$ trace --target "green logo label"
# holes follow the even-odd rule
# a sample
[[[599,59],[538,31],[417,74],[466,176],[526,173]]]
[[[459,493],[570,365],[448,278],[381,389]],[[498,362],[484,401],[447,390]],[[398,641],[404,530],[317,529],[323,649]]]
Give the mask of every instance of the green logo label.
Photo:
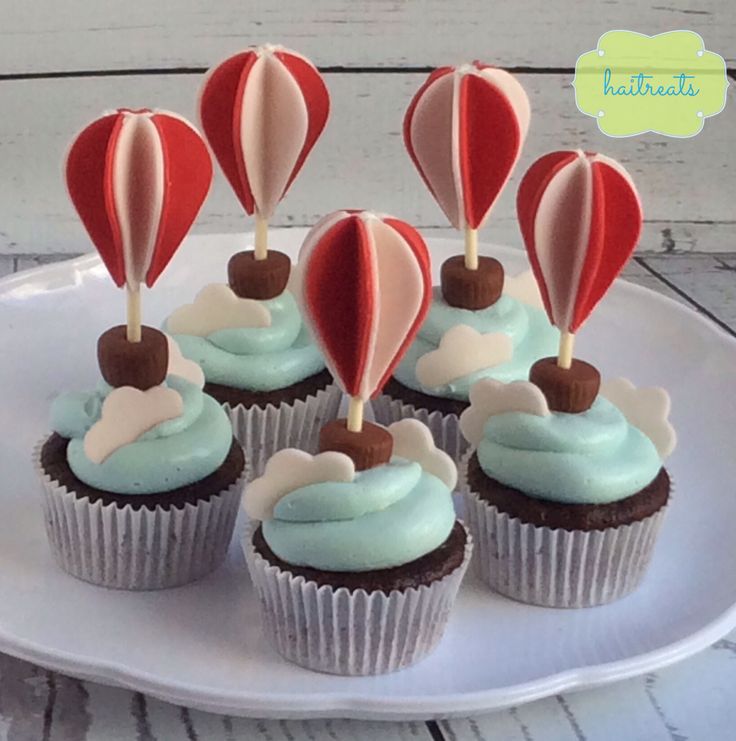
[[[596,49],[581,55],[577,60],[573,84],[577,107],[582,112],[597,119],[599,130],[612,137],[623,137],[652,132],[674,137],[692,137],[702,130],[705,119],[722,111],[725,105],[728,83],[725,60],[719,55],[705,50],[702,38],[696,33],[689,31],[676,31],[649,36],[629,31],[612,31],[601,36]]]

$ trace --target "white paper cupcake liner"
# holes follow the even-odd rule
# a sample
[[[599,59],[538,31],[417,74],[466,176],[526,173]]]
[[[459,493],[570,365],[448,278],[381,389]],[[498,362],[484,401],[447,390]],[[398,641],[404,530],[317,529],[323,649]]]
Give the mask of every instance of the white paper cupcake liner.
[[[42,502],[48,539],[54,556],[61,567],[74,577],[104,587],[128,590],[154,590],[178,586],[197,580],[217,568],[225,558],[232,535],[245,481],[244,473],[227,489],[194,505],[187,502],[182,508],[142,507],[136,510],[130,505],[119,507],[113,503],[92,502],[86,497],[79,497],[44,472],[40,462],[41,442],[34,453],[34,461],[42,482],[43,496]]]
[[[494,591],[524,603],[555,608],[579,608],[596,606],[618,600],[631,592],[641,583],[650,560],[667,505],[643,520],[614,528],[592,531],[553,529],[522,522],[482,500],[477,494],[466,489],[464,494],[465,522],[476,542],[474,567],[480,578]]]
[[[264,630],[279,653],[288,660],[311,670],[341,675],[373,675],[393,672],[414,664],[432,651],[441,639],[472,551],[472,539],[468,533],[463,562],[453,572],[429,585],[389,593],[322,586],[268,563],[255,549],[252,543],[253,525],[244,537],[243,548],[253,583],[260,599]]]
[[[432,411],[422,408],[417,408],[410,404],[394,398],[386,394],[381,394],[371,402],[374,415],[376,422],[385,426],[405,418],[412,418],[417,419],[429,427],[434,437],[435,445],[448,454],[457,463],[459,463],[470,446],[462,434],[459,424],[459,416],[453,413],[445,414],[439,411]]]
[[[245,449],[247,474],[249,481],[263,474],[268,459],[280,449],[294,447],[313,454],[317,452],[320,427],[337,417],[342,395],[340,388],[334,383],[303,400],[298,399],[290,403],[283,402],[277,407],[270,404],[264,408],[254,405],[250,407],[239,405],[232,407],[226,403],[222,405],[232,421],[234,435]]]

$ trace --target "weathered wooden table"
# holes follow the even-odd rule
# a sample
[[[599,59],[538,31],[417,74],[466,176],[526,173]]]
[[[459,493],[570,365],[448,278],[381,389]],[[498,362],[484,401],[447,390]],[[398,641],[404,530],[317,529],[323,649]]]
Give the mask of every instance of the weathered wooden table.
[[[683,141],[650,135],[613,140],[598,132],[594,121],[577,112],[570,83],[576,56],[592,48],[603,32],[622,27],[650,34],[681,28],[699,31],[709,49],[722,53],[732,68],[736,57],[733,0],[686,0],[679,4],[615,0],[581,3],[570,0],[520,0],[509,4],[484,0],[318,0],[263,3],[252,0],[125,0],[37,0],[4,7],[0,36],[0,275],[88,249],[88,242],[69,203],[61,181],[59,164],[71,134],[107,108],[149,106],[168,108],[194,119],[196,93],[204,68],[247,45],[269,41],[297,49],[321,65],[332,97],[332,116],[325,133],[277,215],[277,226],[306,226],[334,208],[360,206],[396,214],[431,232],[446,225],[401,149],[401,119],[411,96],[432,67],[477,58],[515,70],[531,98],[533,119],[519,174],[545,150],[579,147],[602,151],[619,159],[633,174],[644,199],[646,222],[639,255],[627,271],[628,278],[693,306],[733,335],[736,331],[736,129],[733,124],[733,85],[725,113],[707,121],[700,135]],[[170,705],[131,692],[79,681],[0,655],[0,737],[13,740],[117,740],[353,738],[498,739],[726,740],[736,738],[736,634],[693,658],[661,672],[597,690],[556,697],[483,717],[439,722],[385,724],[348,721],[259,721],[216,716]],[[250,227],[220,176],[195,229],[203,232],[242,231]],[[497,205],[483,238],[498,243],[519,243],[513,205],[518,173]]]

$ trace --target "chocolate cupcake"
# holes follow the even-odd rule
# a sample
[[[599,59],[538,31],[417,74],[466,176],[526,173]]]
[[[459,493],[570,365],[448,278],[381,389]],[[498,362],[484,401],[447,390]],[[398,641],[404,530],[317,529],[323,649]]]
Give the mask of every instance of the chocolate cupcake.
[[[427,655],[441,639],[471,552],[471,540],[465,528],[455,518],[452,497],[456,476],[455,465],[447,455],[434,447],[430,432],[417,420],[403,420],[387,430],[365,423],[364,430],[385,437],[389,459],[358,472],[354,460],[342,452],[323,452],[314,457],[296,450],[279,451],[268,464],[263,478],[252,481],[245,494],[245,510],[255,521],[242,544],[252,579],[260,599],[264,629],[277,650],[288,660],[313,670],[344,675],[379,674],[403,669]]]
[[[326,124],[330,106],[329,95],[321,75],[311,62],[296,52],[268,44],[248,49],[227,59],[209,71],[200,94],[199,110],[204,132],[222,170],[248,215],[255,215],[255,248],[235,254],[228,265],[228,284],[205,286],[192,305],[181,307],[166,320],[166,330],[175,335],[185,356],[200,364],[207,380],[206,391],[219,401],[231,418],[234,432],[247,451],[249,477],[260,476],[269,457],[281,447],[292,446],[314,451],[320,424],[335,418],[342,397],[301,319],[300,313],[288,284],[291,267],[288,256],[268,248],[268,222],[300,170]]]
[[[465,235],[465,252],[445,261],[441,269],[441,286],[435,287],[431,310],[412,346],[373,405],[375,418],[384,424],[406,417],[421,419],[432,429],[436,442],[458,462],[467,447],[458,427],[459,416],[468,405],[470,386],[484,377],[507,381],[526,378],[533,361],[555,350],[556,336],[545,320],[534,279],[529,273],[506,280],[499,260],[478,255],[478,233],[518,161],[530,120],[530,103],[520,83],[508,72],[477,62],[456,67],[443,67],[433,72],[414,97],[404,118],[404,145],[427,186],[450,222]]]
[[[662,389],[635,389],[631,383],[621,379],[604,384],[589,409],[576,412],[551,411],[544,394],[536,385],[522,381],[506,385],[491,381],[481,381],[471,390],[472,405],[461,417],[461,427],[474,447],[466,466],[465,520],[477,544],[476,564],[480,576],[493,590],[523,602],[552,607],[587,607],[613,601],[631,592],[643,580],[670,497],[670,477],[662,463],[674,447],[675,435],[667,420],[670,400]]]
[[[431,432],[417,420],[403,420],[387,428],[363,421],[364,404],[382,387],[427,313],[431,289],[428,251],[419,233],[403,221],[365,211],[342,211],[325,216],[309,233],[300,253],[301,295],[305,315],[339,383],[350,397],[347,419],[330,422],[321,429],[319,456],[292,449],[280,451],[268,463],[263,477],[251,483],[245,495],[245,509],[255,523],[244,541],[245,555],[262,608],[264,628],[279,652],[289,660],[314,670],[346,675],[378,674],[397,670],[421,660],[440,640],[471,552],[471,541],[463,526],[456,522],[452,494],[458,476],[454,462],[434,445]]]
[[[212,180],[212,165],[206,145],[194,127],[177,115],[161,111],[120,109],[91,123],[74,139],[65,164],[69,194],[116,287],[125,288],[127,325],[110,328],[98,339],[97,354],[102,380],[95,391],[62,394],[53,403],[51,417],[52,436],[38,446],[33,457],[41,480],[47,533],[55,558],[71,575],[102,586],[125,589],[158,589],[188,583],[214,570],[225,557],[234,526],[245,465],[242,448],[233,438],[231,423],[216,401],[201,391],[205,380],[199,366],[183,358],[177,344],[158,330],[141,325],[141,294],[144,284],[151,289],[178,248],[202,205]]]
[[[114,387],[102,380],[95,391],[61,394],[53,403],[51,413],[52,434],[36,449],[35,461],[43,486],[43,504],[47,532],[54,556],[62,567],[73,576],[101,586],[133,590],[161,589],[188,583],[206,575],[222,563],[230,543],[244,483],[245,458],[241,446],[233,437],[229,420],[218,404],[202,391],[203,378],[197,365],[181,358],[174,343],[164,339],[163,378],[148,378],[153,384],[142,390],[129,385]]]
[[[476,449],[467,464],[466,519],[478,542],[478,566],[482,578],[495,590],[520,601],[554,607],[586,607],[616,600],[634,590],[644,576],[670,496],[670,478],[662,463],[675,446],[675,434],[668,421],[669,398],[663,389],[637,389],[623,378],[601,386],[599,370],[573,355],[575,336],[636,248],[642,221],[641,204],[631,177],[617,162],[597,153],[564,151],[545,154],[530,167],[520,184],[517,201],[520,226],[551,325],[560,329],[559,355],[535,362],[526,381],[505,384],[485,379],[472,386],[470,407],[461,415],[461,429]]]

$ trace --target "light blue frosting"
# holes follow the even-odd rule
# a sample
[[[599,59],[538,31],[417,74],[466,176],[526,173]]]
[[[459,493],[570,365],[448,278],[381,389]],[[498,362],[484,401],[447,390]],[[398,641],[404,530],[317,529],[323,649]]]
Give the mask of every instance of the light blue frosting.
[[[569,503],[601,504],[619,500],[638,492],[654,480],[663,464],[652,440],[630,424],[619,409],[600,395],[588,411],[574,414],[553,412],[543,417],[521,412],[506,413],[490,417],[486,423],[483,438],[478,447],[478,457],[481,467],[489,476],[530,496],[547,500]]]
[[[352,482],[324,482],[301,487],[284,496],[275,507],[274,518],[262,523],[264,538],[273,552],[282,560],[293,565],[310,567],[326,571],[365,571],[396,567],[410,562],[436,549],[444,543],[453,528],[455,517],[451,492],[441,480],[422,470],[419,464],[395,457],[387,464],[357,473]]]
[[[178,376],[169,375],[164,383],[182,396],[184,410],[181,416],[163,422],[146,432],[135,441],[119,448],[100,463],[92,462],[84,453],[84,435],[99,420],[102,404],[113,388],[102,382],[94,392],[77,392],[61,394],[53,403],[51,410],[51,428],[64,437],[71,438],[67,450],[67,460],[72,471],[80,480],[95,488],[114,493],[135,495],[166,492],[201,480],[221,466],[228,454],[232,443],[232,428],[227,416],[216,401],[201,391],[197,386]]]
[[[528,306],[507,295],[503,295],[495,304],[485,309],[474,311],[450,306],[443,299],[440,288],[434,287],[432,306],[415,340],[394,373],[394,377],[401,383],[415,390],[434,396],[468,401],[470,387],[481,378],[491,378],[504,382],[527,379],[530,366],[541,357],[556,353],[560,334],[550,325],[545,313],[540,309]],[[437,349],[443,335],[450,329],[459,324],[467,325],[484,334],[502,332],[511,337],[513,344],[513,358],[505,363],[469,374],[440,387],[425,387],[416,378],[415,370],[418,359],[427,353]]]
[[[200,365],[208,382],[253,391],[270,391],[288,387],[322,371],[326,367],[323,358],[303,322],[295,299],[289,291],[284,291],[280,296],[261,302],[271,313],[271,323],[270,327],[222,329],[203,337],[181,334],[173,334],[184,356]],[[164,331],[169,331],[164,323]]]

